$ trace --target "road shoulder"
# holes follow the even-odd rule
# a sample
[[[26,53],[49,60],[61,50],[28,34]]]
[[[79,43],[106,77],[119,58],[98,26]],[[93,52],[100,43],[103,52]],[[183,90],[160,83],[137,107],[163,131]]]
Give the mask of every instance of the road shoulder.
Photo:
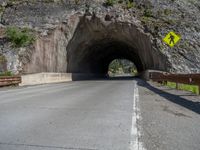
[[[148,150],[175,150],[173,149],[189,150],[187,149],[194,150],[199,149],[200,145],[199,141],[200,137],[200,126],[199,128],[200,119],[199,115],[200,107],[199,103],[200,101],[200,97],[184,91],[179,91],[162,86],[158,87],[158,85],[150,82],[145,82],[141,80],[138,80],[138,85],[140,97],[140,105],[142,121],[139,122],[142,128],[142,133],[141,140],[145,145]]]

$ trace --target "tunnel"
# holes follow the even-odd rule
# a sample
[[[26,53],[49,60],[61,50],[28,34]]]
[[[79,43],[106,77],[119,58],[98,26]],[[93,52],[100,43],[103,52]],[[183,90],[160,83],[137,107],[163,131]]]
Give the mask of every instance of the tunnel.
[[[105,75],[107,74],[109,65],[113,60],[118,59],[126,59],[131,61],[135,64],[138,71],[140,72],[144,71],[144,67],[142,63],[141,59],[136,51],[130,46],[129,45],[119,41],[116,41],[108,39],[104,39],[104,40],[93,43],[93,45],[88,46],[87,49],[82,49],[78,50],[79,52],[72,59],[77,61],[70,61],[70,58],[69,60],[69,72],[77,73],[94,74],[100,74]]]
[[[139,73],[143,72],[147,69],[160,68],[165,68],[161,60],[163,60],[158,53],[153,51],[151,43],[149,36],[142,31],[138,29],[135,25],[127,23],[106,22],[106,21],[99,18],[93,17],[90,18],[82,17],[73,35],[73,37],[70,41],[67,47],[67,73],[91,75],[89,74],[98,75],[106,75],[108,71],[109,64],[116,59],[125,59],[129,60],[134,63]]]
[[[107,74],[109,65],[114,59],[127,59],[134,63],[139,73],[140,73],[148,69],[161,70],[167,70],[167,58],[158,50],[154,44],[153,40],[149,34],[145,32],[138,22],[128,22],[119,20],[109,21],[103,15],[101,16],[90,15],[90,16],[85,15],[83,16],[72,16],[71,21],[67,22],[70,24],[63,24],[55,29],[50,35],[39,38],[37,40],[33,51],[27,51],[27,57],[23,57],[23,74],[46,72],[52,72],[76,74],[95,75],[104,76]]]

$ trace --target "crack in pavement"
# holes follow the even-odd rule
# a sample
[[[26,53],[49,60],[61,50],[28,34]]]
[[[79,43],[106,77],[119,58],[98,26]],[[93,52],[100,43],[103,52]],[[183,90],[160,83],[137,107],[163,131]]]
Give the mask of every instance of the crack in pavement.
[[[73,150],[99,150],[97,149],[85,148],[81,148],[69,147],[55,146],[40,145],[30,144],[26,144],[12,143],[4,143],[0,142],[0,145],[6,145],[15,146],[19,146],[34,147],[43,148],[58,149]]]

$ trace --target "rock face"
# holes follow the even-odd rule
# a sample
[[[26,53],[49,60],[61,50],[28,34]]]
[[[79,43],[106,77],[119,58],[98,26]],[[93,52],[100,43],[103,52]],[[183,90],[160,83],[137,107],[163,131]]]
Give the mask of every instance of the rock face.
[[[17,26],[21,28],[27,27],[35,31],[37,38],[33,45],[23,48],[13,48],[10,43],[5,34],[0,34],[0,39],[1,43],[0,50],[0,54],[6,58],[7,68],[15,73],[57,72],[88,73],[95,73],[103,74],[107,73],[109,64],[112,60],[120,58],[131,60],[136,66],[139,72],[149,69],[163,70],[173,72],[189,73],[190,72],[200,72],[200,16],[200,2],[197,0],[168,0],[164,1],[160,0],[134,0],[132,8],[128,9],[125,3],[116,4],[113,6],[105,6],[104,0],[77,1],[76,5],[74,0],[56,1],[49,1],[45,0],[31,1],[20,0],[16,2],[11,2],[8,0],[0,0],[0,8],[1,24],[0,29],[5,31],[7,26]],[[162,42],[163,37],[170,31],[174,31],[181,36],[181,40],[174,48],[170,48]]]

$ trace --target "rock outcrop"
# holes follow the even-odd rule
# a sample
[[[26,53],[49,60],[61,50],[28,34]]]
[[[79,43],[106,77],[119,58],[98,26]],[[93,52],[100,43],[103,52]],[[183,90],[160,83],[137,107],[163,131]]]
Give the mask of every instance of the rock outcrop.
[[[134,0],[130,9],[125,3],[118,3],[111,6],[106,6],[104,0],[77,1],[71,0],[44,0],[32,1],[22,0],[16,1],[4,0],[0,0],[0,19],[1,23],[0,30],[0,54],[6,58],[7,68],[15,73],[55,72],[92,73],[106,73],[109,63],[116,58],[125,58],[134,62],[138,70],[141,71],[148,69],[157,69],[166,71],[187,73],[192,72],[200,72],[200,16],[200,2],[197,0],[168,0],[164,1],[160,0]],[[28,28],[34,31],[36,38],[35,42],[31,45],[21,48],[14,48],[9,40],[6,36],[5,31],[8,26],[16,26],[20,28]],[[163,37],[170,31],[174,31],[181,36],[181,41],[172,49],[162,42]]]

